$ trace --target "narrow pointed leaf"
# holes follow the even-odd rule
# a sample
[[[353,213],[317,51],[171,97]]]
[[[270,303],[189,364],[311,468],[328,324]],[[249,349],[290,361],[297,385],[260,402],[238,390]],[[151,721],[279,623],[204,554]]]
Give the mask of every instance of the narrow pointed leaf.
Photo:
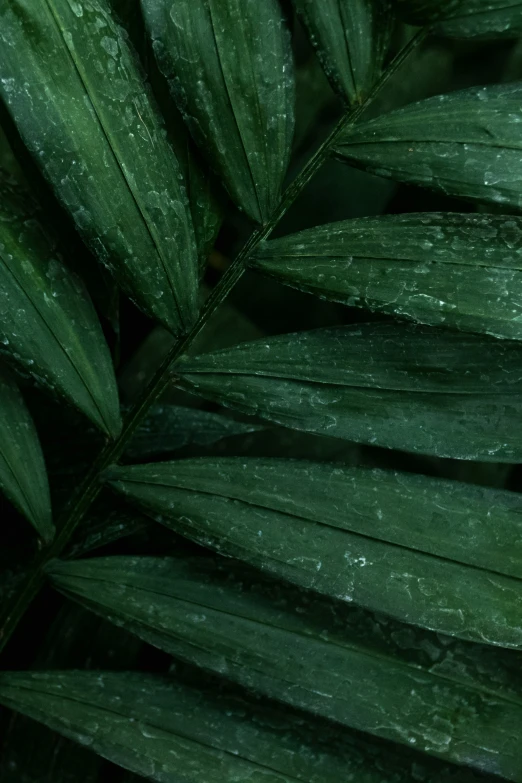
[[[111,356],[95,311],[87,292],[79,279],[67,269],[58,254],[53,242],[48,238],[39,222],[35,205],[25,200],[22,193],[0,182],[0,349],[26,373],[65,397],[106,433],[116,436],[120,428],[119,402]]]
[[[522,218],[509,216],[428,213],[364,218],[323,225],[262,244],[251,263],[254,268],[282,282],[326,299],[410,319],[425,324],[445,326],[512,339],[522,339]]]
[[[209,446],[227,438],[258,431],[260,427],[240,422],[222,415],[176,405],[159,405],[153,407],[141,426],[136,432],[125,452],[125,458],[134,460],[149,458],[153,455],[159,455],[174,451],[190,445]]]
[[[46,471],[43,456],[35,427],[18,388],[11,375],[0,366],[0,487],[5,494],[45,540],[50,540],[54,532]]]
[[[10,110],[24,140],[84,238],[104,264],[109,264],[120,284],[145,311],[176,333],[189,327],[196,315],[197,262],[194,235],[178,164],[164,134],[160,120],[123,31],[112,18],[106,0],[44,0],[36,4],[30,0],[6,0],[0,11],[0,93]]]
[[[360,124],[344,133],[337,144],[336,153],[341,160],[366,169],[378,175],[440,191],[446,194],[479,201],[502,204],[512,208],[522,208],[522,176],[519,165],[522,148],[522,82],[474,88],[426,99]]]
[[[363,740],[322,723],[245,698],[222,691],[190,687],[175,680],[143,674],[107,672],[54,671],[30,673],[8,673],[0,676],[0,701],[90,748],[106,758],[147,778],[165,783],[223,783],[227,781],[250,781],[254,783],[337,783],[355,774],[359,783],[409,783],[411,772],[424,773],[427,783],[445,783],[453,780],[454,772],[446,768],[439,770],[437,776],[419,761]]]
[[[455,38],[488,37],[516,37],[522,33],[522,6],[519,0],[394,0],[398,14],[411,24],[424,25],[433,25],[436,33]]]
[[[278,0],[161,0],[142,0],[142,8],[160,68],[169,81],[194,137],[225,184],[233,199],[250,217],[259,222],[265,221],[276,206],[287,165],[292,140],[294,91],[290,41]]]
[[[451,640],[394,626],[354,609],[314,599],[287,588],[256,581],[251,574],[225,562],[222,566],[203,561],[148,558],[108,558],[55,565],[52,576],[60,589],[167,652],[221,674],[253,690],[344,724],[452,761],[521,782],[522,759],[517,731],[522,721],[522,701],[516,690],[521,681],[515,667],[505,666],[501,654],[490,655],[486,648],[454,645]]]
[[[111,469],[111,484],[173,530],[230,556],[237,557],[299,585],[423,627],[478,642],[521,648],[520,608],[522,598],[522,500],[518,495],[409,474],[336,467],[327,464],[276,459],[207,458]]]
[[[325,71],[333,86],[341,95],[351,103],[363,100],[379,78],[386,53],[392,28],[389,0],[323,0],[319,3],[315,0],[294,0],[294,4],[303,21]]]
[[[10,716],[7,729],[2,738],[2,752],[0,756],[0,780],[4,783],[101,783],[103,760],[91,752],[88,747],[82,748],[45,727],[19,714]],[[37,667],[57,669],[66,666],[80,666],[88,668],[109,667],[117,660],[120,667],[135,665],[144,646],[142,642],[75,604],[67,603],[59,611],[53,622],[45,627],[45,637],[38,646],[34,663]]]
[[[500,462],[519,462],[522,457],[522,349],[517,343],[408,325],[380,323],[337,327],[274,337],[183,360],[177,365],[181,386],[214,401],[292,428],[384,447],[445,457]]]
[[[161,103],[166,121],[166,128],[184,177],[193,225],[200,268],[206,264],[208,254],[215,240],[221,226],[226,198],[207,162],[199,153],[185,123],[181,113],[172,100],[168,86],[153,62],[148,62],[148,75],[151,80],[156,93],[162,97]],[[145,34],[142,28],[141,32],[142,38]]]

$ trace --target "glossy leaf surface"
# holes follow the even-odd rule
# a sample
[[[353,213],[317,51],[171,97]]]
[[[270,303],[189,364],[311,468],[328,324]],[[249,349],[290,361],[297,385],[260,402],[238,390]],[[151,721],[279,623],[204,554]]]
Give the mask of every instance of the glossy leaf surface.
[[[289,37],[278,0],[176,0],[142,0],[142,7],[161,71],[169,81],[194,137],[211,164],[222,178],[232,198],[250,217],[259,222],[266,220],[276,205],[288,162],[293,130],[293,70]]]
[[[379,175],[407,183],[424,186],[454,196],[518,208],[522,207],[522,176],[518,165],[522,149],[522,82],[474,88],[426,99],[350,128],[341,137],[335,150],[339,158]]]
[[[334,88],[351,103],[365,98],[379,77],[392,29],[388,0],[323,0],[319,3],[315,0],[292,0],[306,27],[312,43],[316,49],[324,69]]]
[[[378,323],[329,328],[273,337],[184,360],[177,365],[182,387],[245,413],[250,413],[289,427],[375,445],[438,456],[500,462],[519,462],[522,456],[522,348],[516,343],[408,325]]]
[[[102,769],[105,763],[86,746],[80,747],[44,726],[20,714],[9,716],[8,726],[2,734],[2,751],[0,755],[0,780],[4,783],[102,783],[108,772]],[[68,602],[58,612],[57,616],[45,627],[45,636],[38,648],[33,666],[39,669],[60,669],[65,667],[110,668],[116,659],[120,667],[135,666],[144,645],[137,637],[133,637],[76,604]]]
[[[457,38],[518,36],[522,31],[522,6],[519,0],[395,0],[397,11],[409,23],[421,25],[434,25],[435,33]]]
[[[436,326],[445,326],[512,339],[522,339],[522,218],[508,216],[430,213],[356,219],[323,225],[264,243],[251,263],[254,268],[284,283],[327,299]]]
[[[31,523],[44,540],[50,540],[54,533],[48,484],[43,456],[34,424],[20,392],[13,378],[4,368],[0,367],[0,487],[8,498]]]
[[[499,653],[469,646],[453,646],[450,640],[388,624],[360,611],[314,599],[294,590],[256,581],[249,570],[242,572],[229,562],[218,565],[199,557],[196,561],[149,558],[106,558],[53,566],[53,577],[59,588],[165,651],[223,675],[253,690],[341,723],[449,760],[518,781],[522,780],[520,747],[516,730],[522,719],[522,702],[516,690],[521,683],[515,666],[506,668]]]
[[[473,641],[522,649],[520,610],[522,592],[522,502],[518,495],[404,473],[336,467],[327,464],[277,459],[207,458],[111,469],[111,485],[175,531],[226,554],[241,559],[302,586],[395,617],[406,622]]]
[[[68,399],[104,432],[113,436],[119,434],[120,418],[118,395],[111,356],[95,311],[88,294],[80,280],[66,268],[53,243],[45,234],[35,205],[6,183],[0,182],[0,349],[26,373]]]
[[[186,686],[172,679],[132,673],[55,671],[36,673],[13,673],[0,675],[0,701],[53,728],[66,736],[88,745],[99,754],[147,778],[165,783],[222,783],[226,781],[250,781],[254,783],[290,783],[297,780],[312,783],[336,783],[352,773],[363,783],[407,783],[411,769],[422,769],[420,763],[401,761],[399,753],[389,752],[387,765],[385,751],[352,737],[349,733],[322,725],[321,738],[317,738],[318,723],[236,695]],[[442,770],[436,782],[452,780],[449,770]],[[436,783],[432,776],[424,779]]]
[[[191,325],[196,312],[197,262],[194,234],[179,165],[165,137],[163,127],[122,29],[114,21],[105,0],[44,0],[36,4],[30,0],[7,0],[0,9],[0,94],[8,106],[24,140],[84,238],[103,263],[110,266],[122,287],[148,313],[176,333]]]

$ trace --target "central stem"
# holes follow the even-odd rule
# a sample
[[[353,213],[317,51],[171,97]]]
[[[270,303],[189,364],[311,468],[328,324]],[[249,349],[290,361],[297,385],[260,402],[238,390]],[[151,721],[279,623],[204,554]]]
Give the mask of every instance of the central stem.
[[[189,348],[217,308],[224,302],[243,274],[249,257],[261,242],[269,236],[306,186],[327,159],[341,134],[348,128],[355,124],[372,103],[377,95],[414,49],[424,38],[427,31],[423,29],[417,33],[392,61],[365,101],[344,115],[302,170],[284,192],[280,203],[265,225],[255,229],[206,301],[198,319],[188,334],[178,339],[169,352],[124,422],[122,432],[118,438],[104,447],[59,520],[57,524],[58,533],[54,540],[42,549],[32,567],[32,571],[0,626],[0,653],[4,648],[26,610],[38,592],[45,579],[45,568],[48,562],[62,554],[78,525],[102,488],[100,477],[104,470],[119,460],[125,448],[152,405],[160,396],[171,380],[173,365]]]

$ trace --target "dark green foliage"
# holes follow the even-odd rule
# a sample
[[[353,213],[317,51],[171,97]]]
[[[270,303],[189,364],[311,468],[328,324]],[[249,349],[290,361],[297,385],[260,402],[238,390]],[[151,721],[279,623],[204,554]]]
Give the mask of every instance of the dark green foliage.
[[[199,557],[194,563],[188,559],[112,558],[54,567],[51,572],[58,587],[79,598],[82,603],[166,651],[292,706],[303,708],[341,724],[421,749],[426,753],[503,775],[509,780],[520,780],[521,758],[517,732],[522,716],[522,703],[516,695],[521,676],[511,675],[510,669],[488,671],[489,654],[475,658],[474,649],[458,651],[458,667],[445,647],[445,641],[409,631],[399,644],[401,631],[360,612],[312,600],[308,596],[261,581],[253,573]],[[416,650],[430,647],[436,664],[425,662]],[[11,698],[3,683],[0,687],[0,699]]]
[[[26,143],[80,231],[101,262],[109,266],[127,291],[146,311],[176,332],[191,325],[196,307],[196,256],[194,234],[180,177],[179,165],[165,139],[162,125],[122,31],[110,15],[106,0],[93,0],[80,4],[66,0],[46,0],[36,5],[28,0],[8,0],[0,10],[0,66],[3,76],[0,89]],[[28,89],[16,89],[22,79]]]
[[[512,339],[522,339],[520,296],[522,289],[522,219],[512,216],[422,213],[343,221],[324,225],[260,245],[252,264],[254,268],[276,279],[327,299],[436,326],[440,325]]]
[[[407,474],[342,468],[306,461],[239,459],[224,458],[137,466],[111,470],[111,485],[172,529],[224,554],[237,557],[298,584],[346,602],[353,602],[417,625],[475,641],[522,649],[519,608],[522,597],[522,549],[518,543],[522,536],[522,503],[511,493],[494,491]]]
[[[27,194],[0,180],[0,285],[3,304],[0,308],[1,351],[27,374],[67,398],[107,434],[117,437],[121,425],[116,383],[110,354],[90,299],[80,279],[70,273],[38,221],[39,215],[36,206],[27,199]]]
[[[398,324],[367,324],[316,330],[245,343],[231,349],[187,359],[179,365],[183,387],[245,413],[254,414],[288,427],[390,448],[458,459],[518,462],[522,459],[522,348],[516,343]]]
[[[522,148],[522,131],[521,114],[522,82],[513,84],[476,88],[439,96],[413,104],[350,129],[340,137],[335,153],[343,160],[359,165],[379,175],[441,191],[446,194],[514,208],[522,208],[521,181],[518,176],[518,164]]]
[[[292,0],[306,27],[323,66],[334,88],[349,102],[362,101],[368,95],[380,76],[384,59],[386,55],[393,24],[388,0],[324,0],[320,3],[309,0]]]
[[[518,0],[394,0],[398,12],[404,19],[413,24],[432,24],[436,32],[451,37],[462,38],[507,36],[515,37],[522,32],[522,6]]]
[[[264,223],[276,206],[287,164],[293,132],[293,110],[294,90],[289,38],[277,0],[217,0],[141,0],[144,14],[161,70],[169,80],[194,136],[225,183],[233,199],[254,220]]]
[[[522,450],[522,94],[520,46],[522,3],[506,0],[0,0],[0,783],[248,783],[522,783],[522,613],[521,474]]]
[[[54,528],[52,523],[49,491],[44,461],[35,427],[15,381],[12,376],[4,367],[0,365],[0,486],[7,496],[43,537],[47,539],[52,538]]]

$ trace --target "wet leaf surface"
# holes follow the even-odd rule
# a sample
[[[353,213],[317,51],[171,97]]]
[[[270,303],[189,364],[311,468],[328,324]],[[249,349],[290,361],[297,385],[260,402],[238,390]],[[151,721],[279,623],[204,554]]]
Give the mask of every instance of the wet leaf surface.
[[[520,674],[512,653],[500,653],[479,646],[467,645],[383,621],[371,615],[266,582],[226,561],[220,564],[210,559],[107,558],[67,564],[56,564],[52,573],[56,585],[89,607],[164,650],[278,700],[344,724],[448,760],[516,781],[522,780],[519,742],[516,729],[522,718],[522,702],[519,695]],[[14,705],[19,695],[5,690],[5,678],[0,693]]]
[[[201,149],[224,182],[234,201],[255,221],[264,222],[276,206],[288,162],[293,133],[294,89],[290,41],[279,2],[275,0],[189,0],[144,0],[142,6],[160,68],[169,81],[191,131]]]
[[[337,144],[336,153],[341,160],[361,167],[381,176],[437,190],[447,195],[497,204],[518,209],[522,206],[522,181],[519,164],[522,147],[522,83],[516,82],[510,84],[473,88],[426,99],[360,124],[346,131]]]
[[[509,216],[456,214],[452,213],[421,213],[408,215],[393,215],[330,223],[264,243],[250,262],[254,268],[282,282],[326,299],[436,326],[445,326],[512,339],[522,339],[522,309],[520,305],[522,293],[522,218]]]
[[[519,462],[521,457],[522,407],[522,349],[517,343],[403,324],[372,323],[322,329],[279,336],[242,344],[230,349],[186,359],[178,364],[179,383],[183,388],[245,413],[253,414],[295,429],[348,439],[367,444],[443,457],[500,462]]]
[[[70,212],[79,231],[101,261],[110,267],[124,290],[149,314],[177,333],[192,324],[196,314],[197,262],[193,229],[179,165],[165,136],[159,116],[124,33],[111,16],[106,0],[45,0],[35,5],[31,0],[7,0],[0,11],[0,91],[25,142],[66,209]]]
[[[172,530],[229,556],[236,557],[304,587],[380,612],[413,624],[466,639],[522,649],[519,608],[522,597],[522,496],[413,474],[341,467],[299,460],[240,458],[204,458],[110,469],[110,485]]]
[[[121,425],[117,387],[110,353],[93,305],[81,280],[68,270],[40,221],[41,217],[36,206],[24,192],[0,180],[0,350],[25,373],[41,384],[69,400],[105,433],[116,437]]]
[[[436,33],[450,37],[461,38],[486,37],[517,37],[522,31],[522,4],[517,0],[395,0],[397,11],[404,19],[413,24],[427,24],[434,25]]]

